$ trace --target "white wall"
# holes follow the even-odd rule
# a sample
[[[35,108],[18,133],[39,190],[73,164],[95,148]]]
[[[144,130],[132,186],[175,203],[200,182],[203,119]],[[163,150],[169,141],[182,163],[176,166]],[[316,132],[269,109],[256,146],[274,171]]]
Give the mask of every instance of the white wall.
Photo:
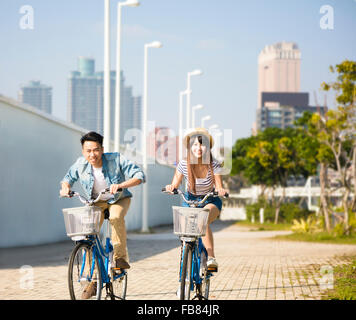
[[[78,200],[59,198],[59,183],[72,163],[81,155],[80,137],[88,131],[78,127],[59,120],[36,109],[4,97],[0,95],[0,247],[24,246],[54,242],[67,239],[65,231],[61,208],[80,206]],[[148,182],[149,198],[149,226],[172,223],[171,205],[177,204],[178,199],[160,193],[161,187],[169,183],[174,173],[174,168],[157,164],[149,166],[149,178]],[[141,229],[142,185],[129,190],[134,194],[131,207],[126,218],[127,230]],[[72,188],[81,191],[79,184]]]

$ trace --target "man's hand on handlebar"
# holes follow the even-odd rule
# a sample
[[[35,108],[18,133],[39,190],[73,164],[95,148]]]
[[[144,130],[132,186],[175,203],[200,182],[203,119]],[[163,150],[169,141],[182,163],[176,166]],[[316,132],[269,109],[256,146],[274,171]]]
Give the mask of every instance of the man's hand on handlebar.
[[[62,187],[60,191],[60,197],[71,197],[70,192],[71,192],[70,185],[67,183],[62,183],[61,187]]]
[[[120,191],[122,191],[122,187],[120,187],[120,184],[111,184],[109,190],[111,194],[114,194]]]

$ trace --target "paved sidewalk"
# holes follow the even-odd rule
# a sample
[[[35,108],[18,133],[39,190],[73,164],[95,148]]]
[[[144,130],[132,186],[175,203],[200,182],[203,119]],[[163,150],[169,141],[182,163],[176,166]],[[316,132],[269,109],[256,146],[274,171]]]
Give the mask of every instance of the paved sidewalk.
[[[328,280],[332,280],[332,268],[349,260],[347,256],[356,255],[356,246],[284,241],[272,239],[275,235],[289,233],[285,231],[250,231],[249,228],[239,226],[228,221],[215,221],[213,225],[216,255],[219,263],[219,272],[212,278],[210,295],[210,299],[226,299],[231,300],[250,299],[269,300],[320,299],[321,292]],[[0,299],[68,299],[67,278],[67,269],[68,257],[73,247],[71,240],[60,243],[26,248],[0,249]],[[127,300],[177,299],[175,293],[178,287],[179,240],[172,232],[172,227],[156,228],[153,234],[128,233],[128,244],[131,268],[128,274],[128,285]],[[322,276],[321,269],[330,271]]]

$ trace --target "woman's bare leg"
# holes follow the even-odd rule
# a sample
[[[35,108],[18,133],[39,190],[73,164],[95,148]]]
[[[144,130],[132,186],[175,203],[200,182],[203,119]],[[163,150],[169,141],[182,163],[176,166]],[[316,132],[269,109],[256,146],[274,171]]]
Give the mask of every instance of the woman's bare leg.
[[[213,204],[209,204],[204,207],[205,208],[209,208],[210,211],[208,219],[208,223],[207,227],[206,234],[202,239],[204,245],[207,251],[208,255],[208,256],[215,257],[214,250],[214,242],[212,230],[211,231],[210,225],[218,216],[220,212],[219,211],[217,207]]]

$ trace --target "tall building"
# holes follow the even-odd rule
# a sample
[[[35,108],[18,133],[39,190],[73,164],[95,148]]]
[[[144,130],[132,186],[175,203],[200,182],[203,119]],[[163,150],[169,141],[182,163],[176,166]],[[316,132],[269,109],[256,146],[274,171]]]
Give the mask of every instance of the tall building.
[[[270,127],[275,127],[283,129],[290,127],[294,127],[294,122],[303,116],[303,112],[308,112],[313,113],[318,112],[322,115],[326,114],[327,108],[326,106],[322,107],[309,106],[308,103],[304,104],[303,103],[299,104],[295,102],[298,101],[299,95],[301,95],[308,100],[309,94],[307,93],[285,93],[281,94],[277,94],[273,95],[273,101],[265,102],[261,108],[257,108],[256,118],[257,130],[262,131]],[[290,97],[287,102],[282,100],[289,96]]]
[[[256,119],[252,130],[254,134],[269,127],[277,127],[283,129],[294,126],[294,121],[298,120],[306,110],[312,113],[317,112],[324,114],[327,110],[327,106],[321,107],[309,106],[309,93],[304,92],[300,92],[300,65],[301,53],[297,45],[292,42],[282,42],[272,45],[268,45],[260,52],[258,60],[258,97]]]
[[[301,53],[296,43],[290,42],[280,42],[273,45],[267,45],[260,53],[258,59],[258,102],[257,107],[262,108],[261,99],[262,92],[300,92],[300,67]]]
[[[18,99],[22,102],[30,105],[48,113],[51,114],[52,110],[52,87],[42,84],[38,81],[30,81],[29,84],[22,86],[18,94]]]
[[[141,114],[142,108],[142,97],[140,96],[134,96],[133,99],[133,128],[138,128],[139,130],[142,126],[142,112]]]
[[[67,120],[89,130],[97,131],[103,135],[103,96],[104,76],[103,72],[95,72],[95,59],[84,57],[79,57],[78,62],[78,71],[72,71],[69,76],[68,81],[68,97]],[[132,93],[132,86],[125,86],[125,78],[121,70],[121,86],[120,109],[120,143],[124,143],[125,132],[129,129],[134,127],[141,128],[141,96],[134,97]],[[114,139],[114,135],[115,129],[114,125],[115,115],[115,94],[116,72],[111,70],[110,74],[111,80],[110,90],[111,98],[110,117],[111,139]]]

